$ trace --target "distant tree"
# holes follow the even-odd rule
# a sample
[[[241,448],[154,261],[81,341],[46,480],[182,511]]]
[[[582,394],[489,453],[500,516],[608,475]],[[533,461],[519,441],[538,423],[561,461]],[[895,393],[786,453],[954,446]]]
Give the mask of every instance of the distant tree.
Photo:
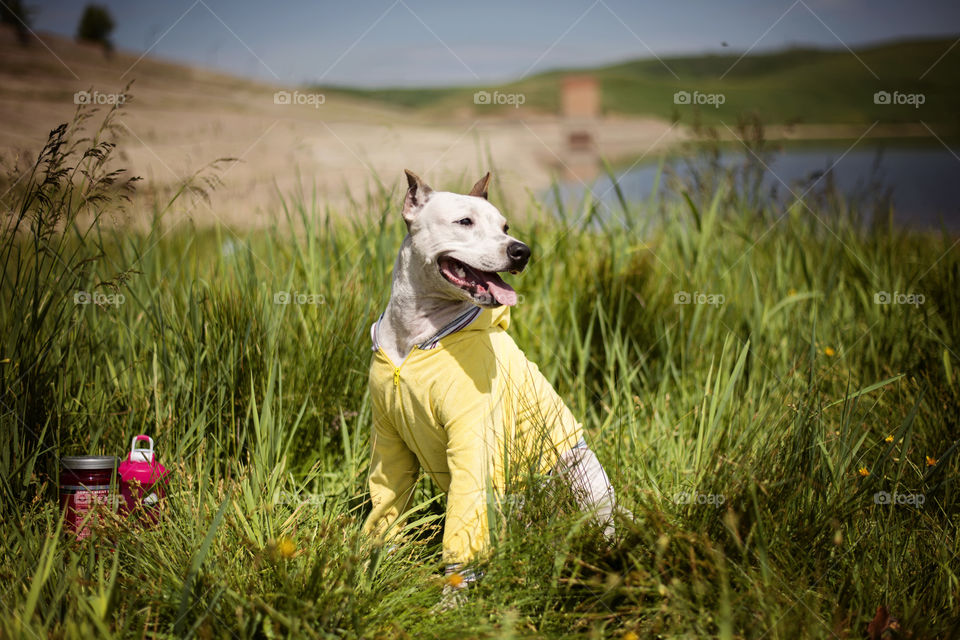
[[[112,51],[113,47],[110,37],[115,26],[113,19],[106,7],[89,3],[85,8],[80,20],[77,31],[77,39],[100,44],[108,51]]]
[[[18,41],[21,46],[27,46],[30,42],[29,37],[32,20],[33,9],[20,0],[6,0],[6,2],[0,3],[0,23],[12,26],[17,33]]]

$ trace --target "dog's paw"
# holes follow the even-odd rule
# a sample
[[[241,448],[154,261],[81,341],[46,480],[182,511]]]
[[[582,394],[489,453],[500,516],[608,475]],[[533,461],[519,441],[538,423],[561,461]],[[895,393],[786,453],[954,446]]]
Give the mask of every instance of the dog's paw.
[[[468,590],[466,584],[455,586],[447,583],[443,588],[439,602],[431,609],[431,613],[440,613],[456,609],[466,603],[468,595]]]
[[[464,569],[461,564],[451,564],[446,567],[443,589],[440,600],[431,611],[435,613],[456,609],[465,603],[468,596],[469,588],[476,583],[482,574],[479,575],[471,569]]]

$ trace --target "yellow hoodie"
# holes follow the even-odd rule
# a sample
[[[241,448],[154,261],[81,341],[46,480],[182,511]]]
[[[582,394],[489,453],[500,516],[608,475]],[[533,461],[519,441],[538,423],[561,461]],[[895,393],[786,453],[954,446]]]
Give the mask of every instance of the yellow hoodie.
[[[447,495],[446,519],[443,539],[443,554],[445,563],[465,563],[486,549],[489,543],[488,507],[502,495],[511,467],[544,474],[553,468],[559,456],[572,448],[582,437],[581,426],[535,365],[529,361],[506,332],[509,325],[509,307],[482,309],[472,308],[429,341],[417,347],[397,366],[377,344],[376,323],[371,329],[374,352],[369,377],[373,416],[372,455],[369,483],[373,508],[363,528],[370,533],[384,534],[407,507],[421,467]]]

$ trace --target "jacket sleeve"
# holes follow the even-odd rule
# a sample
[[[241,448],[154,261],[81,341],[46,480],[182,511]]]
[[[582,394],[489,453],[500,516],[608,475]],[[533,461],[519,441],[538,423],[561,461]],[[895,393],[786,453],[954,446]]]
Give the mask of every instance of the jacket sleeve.
[[[372,451],[369,480],[368,481],[372,504],[372,509],[364,524],[363,531],[375,535],[383,535],[408,507],[416,483],[420,465],[415,455],[401,439],[394,426],[382,418],[381,413],[374,402],[373,410]]]
[[[495,435],[502,426],[502,412],[496,407],[492,394],[481,392],[468,383],[455,383],[450,385],[436,411],[447,434],[447,462],[450,475],[443,540],[443,561],[448,564],[466,564],[489,547],[488,499],[492,497],[496,448]]]

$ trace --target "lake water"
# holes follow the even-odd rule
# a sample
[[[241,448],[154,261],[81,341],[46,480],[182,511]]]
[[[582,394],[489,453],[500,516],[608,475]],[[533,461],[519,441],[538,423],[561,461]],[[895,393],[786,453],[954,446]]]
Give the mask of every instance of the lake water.
[[[833,182],[841,192],[852,197],[877,196],[886,188],[891,189],[895,223],[912,228],[939,229],[941,224],[951,231],[960,231],[960,149],[949,150],[943,146],[922,146],[912,147],[899,145],[887,148],[860,146],[848,151],[845,147],[816,147],[788,148],[764,159],[769,169],[763,177],[764,193],[775,188],[781,200],[793,199],[784,182],[797,196],[804,192],[812,177],[830,168]],[[660,167],[659,161],[613,171],[628,202],[644,202],[650,199]],[[614,211],[621,211],[609,177],[602,174],[591,181],[586,181],[594,193]],[[578,181],[567,181],[560,191],[565,202],[576,203],[583,197],[585,187]],[[728,151],[721,156],[721,164],[743,164],[745,151]],[[667,161],[681,178],[689,177],[685,162],[676,160]],[[661,194],[668,191],[661,178],[659,189]],[[826,177],[815,188],[825,186]]]

